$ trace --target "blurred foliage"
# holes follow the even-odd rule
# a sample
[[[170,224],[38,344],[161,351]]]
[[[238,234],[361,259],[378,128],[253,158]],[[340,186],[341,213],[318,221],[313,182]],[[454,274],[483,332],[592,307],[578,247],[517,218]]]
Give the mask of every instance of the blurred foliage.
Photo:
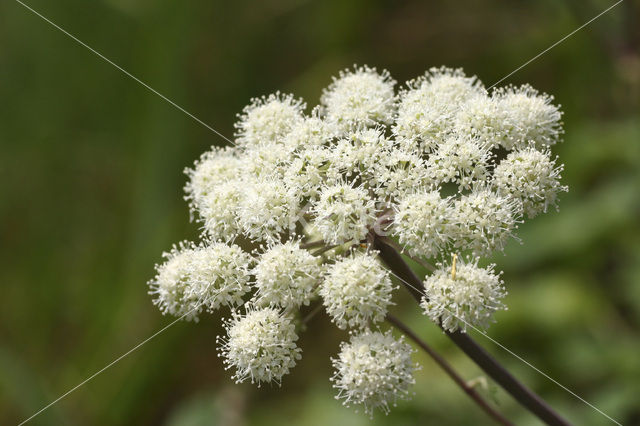
[[[0,3],[0,273],[2,308],[0,312],[0,424],[18,423],[170,322],[152,306],[145,286],[162,251],[181,239],[198,237],[182,200],[183,168],[219,138],[14,2]],[[336,72],[357,62],[387,68],[401,82],[435,65],[461,66],[490,85],[609,6],[613,1],[468,2],[275,0],[250,2],[142,0],[61,1],[28,0],[33,7],[224,134],[232,135],[234,116],[250,98],[280,89],[305,97],[312,105]],[[639,2],[628,0],[504,81],[515,84],[526,83],[554,95],[565,111],[566,141],[554,150],[565,164],[564,182],[572,188],[561,200],[561,209],[521,226],[522,245],[515,240],[495,261],[505,272],[510,310],[500,314],[489,335],[624,424],[640,424],[640,121]],[[412,401],[399,404],[389,416],[378,415],[372,420],[332,399],[330,358],[347,335],[330,326],[326,317],[316,316],[301,339],[305,357],[280,388],[233,385],[216,354],[214,336],[220,332],[219,316],[211,316],[196,324],[178,323],[36,418],[31,424],[232,425],[337,425],[491,424],[490,420],[422,353],[415,356],[422,365]],[[605,418],[482,337],[474,337],[575,424],[608,424]],[[401,294],[395,310],[470,380],[483,375]],[[519,425],[537,424],[537,420],[489,381],[483,392]]]

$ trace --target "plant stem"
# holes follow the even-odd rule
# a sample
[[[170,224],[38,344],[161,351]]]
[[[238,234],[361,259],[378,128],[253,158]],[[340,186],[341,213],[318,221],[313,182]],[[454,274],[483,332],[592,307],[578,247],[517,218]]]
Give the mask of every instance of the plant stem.
[[[436,352],[425,342],[421,339],[406,325],[389,313],[385,319],[415,342],[419,346],[443,369],[460,388],[466,393],[490,416],[500,424],[505,425],[512,425],[512,423],[501,414],[490,406],[474,388],[468,384],[462,377],[458,375],[450,364],[441,356]]]
[[[320,312],[323,307],[324,306],[320,303],[311,310],[302,320],[302,324],[306,325],[316,314]]]
[[[300,247],[303,249],[309,249],[319,247],[321,247],[325,245],[325,242],[322,240],[316,240],[318,241],[314,241],[300,244]]]
[[[318,256],[339,246],[337,245],[331,245],[320,248],[317,251],[310,253],[314,256]]]
[[[567,426],[571,424],[562,417],[542,399],[514,377],[485,350],[466,334],[458,331],[452,333],[444,330],[445,334],[470,358],[487,374],[515,399],[544,422],[549,425],[560,426]],[[401,280],[409,292],[420,303],[422,295],[418,289],[423,287],[422,281],[406,263],[400,254],[391,246],[378,237],[374,237],[374,248],[380,252],[380,256],[385,263]]]
[[[430,263],[418,258],[416,258],[408,254],[403,250],[401,246],[394,241],[386,237],[378,236],[384,243],[392,247],[398,252],[403,254],[408,257],[413,261],[424,267],[432,272],[436,270],[435,266]]]

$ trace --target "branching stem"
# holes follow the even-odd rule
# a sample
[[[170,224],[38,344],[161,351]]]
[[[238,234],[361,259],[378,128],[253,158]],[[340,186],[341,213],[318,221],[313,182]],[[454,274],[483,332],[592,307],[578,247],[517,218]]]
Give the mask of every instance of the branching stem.
[[[571,424],[559,414],[541,398],[519,381],[483,348],[479,345],[467,334],[459,331],[451,332],[444,330],[445,334],[472,360],[488,375],[515,399],[546,424],[556,426],[567,426]],[[423,283],[395,249],[377,236],[373,242],[376,249],[380,252],[380,256],[386,265],[399,277],[411,295],[420,303],[422,295],[418,289],[423,287]]]
[[[325,242],[322,240],[316,240],[318,241],[314,241],[300,244],[300,247],[303,249],[310,249],[318,247],[321,247],[325,245]]]
[[[406,253],[402,247],[394,241],[386,237],[377,236],[376,238],[380,238],[385,244],[390,246],[396,250],[396,251],[401,253],[408,257],[415,262],[432,272],[436,270],[435,266],[430,263],[423,260],[419,258],[414,257]]]
[[[461,377],[446,360],[431,348],[426,342],[421,339],[406,325],[393,315],[388,314],[386,320],[412,340],[426,352],[464,392],[468,394],[485,412],[500,424],[505,425],[512,425],[512,423],[501,414],[489,405],[480,394]]]

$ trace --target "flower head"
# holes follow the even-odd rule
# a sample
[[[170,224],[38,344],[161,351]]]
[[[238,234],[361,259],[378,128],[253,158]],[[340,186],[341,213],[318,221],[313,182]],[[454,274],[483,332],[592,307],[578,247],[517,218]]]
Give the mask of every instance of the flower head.
[[[502,113],[505,136],[501,143],[506,149],[521,148],[531,145],[542,148],[555,144],[559,139],[562,133],[561,120],[562,114],[557,106],[552,104],[553,97],[546,94],[541,94],[527,84],[518,88],[512,87],[497,89],[493,95],[497,100],[499,109]]]
[[[453,208],[453,221],[456,227],[452,229],[452,237],[455,246],[461,249],[469,249],[478,254],[489,254],[495,250],[502,250],[508,239],[517,227],[519,208],[517,201],[500,195],[489,188],[478,188],[470,193],[461,197],[455,201]]]
[[[281,180],[274,178],[268,178],[245,182],[244,192],[242,196],[237,214],[238,222],[245,235],[249,238],[258,241],[265,241],[269,243],[277,242],[283,233],[294,229],[299,208],[299,195],[291,189]]]
[[[326,115],[326,120],[342,131],[346,131],[365,126],[370,126],[380,123],[390,123],[393,119],[395,94],[394,90],[395,82],[386,70],[379,74],[375,68],[365,67],[356,67],[352,70],[341,71],[338,78],[334,78],[332,83],[323,93],[321,99]]]
[[[455,266],[443,265],[425,280],[425,295],[422,300],[421,304],[426,315],[439,324],[446,330],[453,332],[460,330],[465,332],[468,326],[486,329],[493,320],[493,315],[497,310],[506,309],[501,300],[506,294],[500,275],[494,272],[494,265],[490,265],[486,268],[479,268],[477,258],[467,262],[459,261]]]
[[[345,405],[363,405],[366,413],[372,414],[375,409],[381,409],[384,413],[389,413],[389,405],[395,404],[398,399],[409,399],[409,389],[415,382],[413,374],[417,367],[412,361],[411,356],[413,351],[410,345],[404,342],[403,338],[395,339],[390,331],[384,333],[367,331],[360,334],[353,335],[348,343],[341,343],[339,356],[331,361],[335,370],[333,378],[334,386],[339,392],[337,398],[343,399]]]
[[[165,253],[166,262],[161,265],[157,266],[157,275],[149,284],[151,288],[150,293],[158,295],[154,302],[162,311],[177,316],[184,316],[188,319],[196,319],[203,308],[212,311],[223,305],[238,305],[242,303],[242,298],[249,290],[249,264],[252,259],[237,246],[218,243],[196,245],[192,243],[181,243],[178,247],[174,247],[169,253]]]
[[[341,244],[352,240],[359,241],[365,238],[371,225],[376,222],[376,208],[375,203],[364,189],[343,183],[324,187],[321,191],[319,197],[312,210],[316,217],[314,226],[328,244]]]
[[[301,248],[298,242],[290,241],[283,244],[277,244],[261,254],[253,271],[256,277],[255,285],[257,289],[254,301],[257,306],[276,306],[284,308],[293,308],[308,304],[315,292],[315,288],[322,276],[322,268],[317,257],[312,256],[307,250]]]
[[[283,376],[289,373],[301,356],[301,351],[296,344],[298,337],[295,332],[295,327],[290,318],[273,308],[255,309],[249,308],[245,316],[234,312],[231,319],[225,322],[227,337],[218,337],[220,355],[224,358],[226,368],[235,368],[234,377],[237,383],[250,379],[251,383],[273,382],[280,384]]]
[[[279,142],[285,136],[303,119],[303,112],[306,106],[302,100],[296,99],[291,95],[284,95],[278,92],[265,97],[252,99],[251,104],[245,107],[236,125],[237,133],[237,144],[243,147],[251,147],[259,144]]]
[[[203,311],[244,304],[244,315],[235,311],[225,323],[226,337],[219,337],[221,355],[237,381],[280,382],[300,357],[293,320],[299,308],[319,298],[336,327],[351,329],[351,341],[342,344],[332,380],[346,404],[361,404],[369,414],[378,407],[386,412],[396,399],[406,397],[412,378],[411,348],[390,334],[369,330],[386,317],[396,287],[371,246],[389,232],[415,261],[445,259],[457,251],[470,256],[486,256],[503,249],[524,217],[532,217],[557,204],[558,194],[567,188],[559,183],[563,166],[551,157],[550,148],[562,135],[561,113],[550,97],[527,86],[498,89],[489,94],[477,77],[467,77],[461,69],[433,68],[396,94],[390,73],[363,66],[340,72],[308,116],[303,100],[279,93],[252,100],[237,117],[235,148],[211,148],[188,170],[185,190],[192,217],[196,212],[203,229],[202,244],[182,243],[170,252],[149,285],[155,304],[165,313],[196,320]],[[456,264],[455,255],[453,265],[440,266],[425,280],[426,295],[421,304],[426,314],[449,331],[488,326],[496,310],[503,309],[504,286],[493,265],[480,269],[477,257]],[[253,247],[251,256],[233,242]]]
[[[229,180],[233,180],[239,176],[239,172],[241,162],[235,148],[225,148],[213,147],[211,150],[206,152],[196,161],[193,169],[188,168],[184,170],[189,179],[184,189],[186,194],[185,199],[189,202],[192,212],[194,212],[200,209],[204,198],[217,186]]]
[[[471,97],[483,93],[484,89],[475,77],[466,77],[461,69],[439,68],[433,68],[423,76],[407,83],[407,89],[401,93],[396,121],[393,130],[407,148],[427,152],[436,147],[451,130],[450,123],[463,102]]]
[[[391,300],[392,292],[395,288],[390,279],[389,274],[371,254],[360,253],[345,258],[330,266],[320,287],[319,292],[328,313],[339,328],[354,327],[366,327],[369,323],[382,321],[387,312],[388,306],[392,304]]]
[[[408,195],[400,200],[395,212],[394,225],[392,229],[393,234],[397,236],[400,244],[404,246],[410,254],[425,258],[433,257],[440,253],[447,245],[451,237],[451,230],[454,218],[450,199],[442,198],[438,191],[425,191]]]
[[[523,212],[530,218],[534,217],[539,213],[547,211],[548,206],[555,206],[557,202],[557,194],[562,191],[567,191],[567,187],[560,184],[559,180],[563,165],[556,166],[555,160],[551,158],[549,151],[541,152],[532,147],[521,150],[513,151],[495,168],[493,179],[499,194],[517,199],[521,203]]]

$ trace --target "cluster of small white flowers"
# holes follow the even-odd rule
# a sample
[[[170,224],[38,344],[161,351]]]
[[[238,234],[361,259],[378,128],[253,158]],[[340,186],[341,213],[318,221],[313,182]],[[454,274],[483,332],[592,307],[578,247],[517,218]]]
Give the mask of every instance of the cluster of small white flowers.
[[[330,244],[340,244],[350,241],[359,241],[365,238],[371,226],[376,220],[376,209],[375,202],[365,189],[345,184],[338,184],[322,188],[318,202],[314,205],[313,210],[317,217],[313,224],[326,242]]]
[[[349,344],[343,344],[334,381],[346,403],[363,404],[367,413],[378,407],[387,412],[389,404],[406,395],[413,381],[409,347],[389,334],[370,330],[386,317],[395,287],[389,274],[378,261],[371,242],[385,232],[408,256],[437,263],[459,254],[473,260],[439,268],[425,280],[424,312],[447,331],[466,330],[467,326],[488,327],[496,310],[503,308],[504,286],[492,267],[478,268],[479,257],[503,250],[521,222],[557,206],[558,194],[568,189],[559,183],[562,167],[549,151],[562,135],[561,113],[550,97],[527,86],[501,88],[489,93],[476,77],[467,77],[460,69],[434,68],[397,90],[389,73],[364,66],[342,71],[322,94],[319,105],[307,113],[305,101],[280,93],[253,99],[237,118],[234,147],[210,149],[187,172],[185,192],[192,216],[202,224],[203,243],[183,243],[173,249],[148,285],[162,313],[197,320],[199,314],[227,305],[234,309],[248,300],[243,316],[234,310],[226,324],[227,336],[220,339],[222,355],[238,381],[279,382],[300,357],[295,330],[300,324],[298,309],[319,299],[334,324],[355,334]]]
[[[518,88],[512,86],[498,89],[490,97],[485,93],[479,93],[472,97],[460,107],[460,111],[454,117],[454,127],[457,132],[476,136],[485,144],[495,147],[500,146],[508,150],[524,148],[532,146],[538,149],[544,149],[556,143],[562,134],[561,112],[558,107],[552,104],[553,97],[545,94],[540,94],[530,86],[526,85]]]
[[[321,104],[325,111],[326,120],[337,127],[340,131],[345,132],[364,125],[369,126],[379,123],[389,124],[393,121],[395,96],[394,89],[396,83],[386,70],[379,74],[375,69],[364,66],[340,72],[338,77],[334,78],[333,82],[324,92],[321,98]]]
[[[295,326],[289,317],[272,308],[255,310],[249,307],[245,316],[234,312],[232,318],[226,321],[227,337],[218,337],[220,355],[224,358],[224,362],[227,368],[235,368],[234,377],[237,383],[250,379],[251,383],[274,382],[279,383],[301,357],[301,350],[296,344],[298,337],[295,331]]]
[[[398,104],[398,111],[393,131],[406,146],[410,149],[418,148],[423,151],[427,152],[437,147],[439,143],[451,133],[451,123],[455,118],[463,103],[469,99],[484,92],[484,88],[475,77],[466,77],[462,71],[442,67],[429,70],[425,75],[407,83],[407,89],[401,92]]]
[[[154,302],[165,313],[197,320],[197,315],[204,309],[211,311],[223,305],[242,305],[242,297],[250,290],[249,281],[249,266],[252,258],[238,246],[219,243],[197,246],[191,243],[181,243],[178,247],[174,247],[169,253],[165,253],[166,262],[156,267],[157,275],[150,283],[150,294],[156,295]]]
[[[407,399],[409,395],[409,389],[415,382],[413,375],[418,366],[412,362],[411,357],[413,350],[402,338],[396,340],[390,332],[383,333],[368,331],[353,335],[348,343],[342,342],[338,357],[331,360],[335,369],[335,373],[332,379],[335,388],[339,391],[337,398],[344,399],[344,405],[348,406],[352,404],[364,406],[365,413],[372,414],[375,409],[380,409],[387,414],[390,409],[388,404],[394,404],[399,399]]]
[[[293,96],[277,93],[265,97],[253,99],[251,104],[244,108],[243,113],[239,115],[239,120],[235,126],[238,131],[236,145],[247,147],[277,142],[294,128],[303,118],[303,112],[306,106],[304,102],[293,98]]]
[[[195,164],[193,169],[185,168],[185,173],[190,177],[185,187],[185,198],[190,204],[192,211],[196,212],[204,208],[204,201],[208,195],[222,184],[228,181],[236,178],[240,167],[240,162],[232,148],[223,148],[213,147],[211,151],[205,152]]]
[[[520,202],[522,211],[530,218],[547,211],[548,206],[557,206],[557,194],[562,191],[567,191],[568,187],[560,185],[559,177],[563,167],[554,165],[556,160],[552,159],[549,151],[539,151],[531,147],[510,152],[507,157],[496,166],[493,177],[495,186],[501,195],[514,198]]]
[[[430,258],[436,255],[448,244],[454,220],[450,200],[442,197],[438,191],[426,191],[409,195],[403,198],[396,207],[395,220],[395,231],[398,236],[399,243],[412,255],[422,258]]]
[[[330,266],[326,276],[320,287],[319,292],[326,308],[333,321],[339,328],[354,327],[366,327],[371,323],[382,321],[386,315],[388,306],[392,303],[391,298],[394,287],[388,273],[371,253],[359,253],[340,260]]]
[[[506,294],[500,275],[495,273],[493,264],[485,268],[478,267],[478,258],[466,262],[462,261],[452,265],[442,265],[425,280],[425,295],[422,300],[421,304],[426,314],[434,321],[440,324],[444,329],[452,332],[458,330],[466,331],[467,327],[474,327],[486,329],[493,320],[493,312],[502,309],[506,309],[501,300]]]
[[[298,242],[287,242],[283,244],[275,245],[259,256],[257,264],[254,269],[256,292],[254,300],[256,306],[276,306],[284,308],[294,308],[304,305],[308,305],[315,293],[315,289],[322,275],[322,268],[319,258],[312,255],[306,250],[302,249]]]
[[[488,254],[497,249],[501,251],[517,226],[518,204],[516,200],[498,194],[490,188],[480,188],[470,193],[463,195],[454,202],[453,215],[456,226],[450,228],[455,247],[461,250],[469,249],[477,254]]]

